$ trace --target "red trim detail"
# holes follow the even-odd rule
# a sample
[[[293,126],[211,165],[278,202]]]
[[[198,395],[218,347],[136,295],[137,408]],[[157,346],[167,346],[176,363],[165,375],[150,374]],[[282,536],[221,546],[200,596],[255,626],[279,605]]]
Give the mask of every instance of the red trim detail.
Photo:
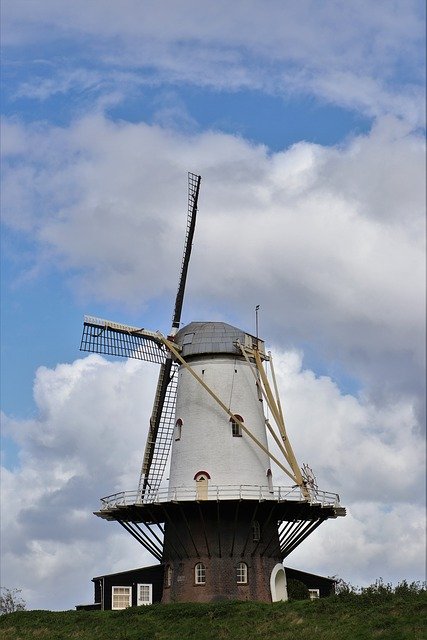
[[[211,478],[208,472],[204,471],[200,471],[196,473],[194,477],[194,480],[196,480],[200,477],[198,476],[204,475],[208,478],[206,479],[211,479]]]

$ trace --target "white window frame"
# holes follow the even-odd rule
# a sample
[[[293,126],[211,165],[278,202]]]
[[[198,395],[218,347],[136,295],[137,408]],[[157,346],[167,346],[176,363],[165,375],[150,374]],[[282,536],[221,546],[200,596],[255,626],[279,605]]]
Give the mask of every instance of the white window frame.
[[[232,418],[230,418],[232,436],[235,437],[242,437],[242,432],[241,425]],[[235,414],[239,421],[243,423],[243,419],[240,415],[236,414]]]
[[[247,584],[248,582],[248,565],[244,562],[239,562],[237,566],[236,567],[236,578],[237,584]]]
[[[137,606],[147,605],[151,605],[153,603],[152,596],[152,584],[144,583],[138,583],[137,586]],[[148,587],[148,600],[144,599],[142,599],[141,594],[141,588],[144,587],[144,588]]]
[[[318,589],[310,589],[309,587],[308,591],[310,600],[320,599],[320,590]]]
[[[128,585],[119,585],[115,586],[112,586],[112,598],[111,602],[112,610],[120,610],[125,609],[132,606],[132,587]],[[125,596],[126,594],[128,597],[128,603],[123,606],[115,606],[114,599],[115,596]],[[115,590],[119,590],[125,590],[125,592],[115,593]]]
[[[205,585],[206,583],[206,566],[201,562],[200,562],[195,565],[194,570],[194,580],[196,585]]]

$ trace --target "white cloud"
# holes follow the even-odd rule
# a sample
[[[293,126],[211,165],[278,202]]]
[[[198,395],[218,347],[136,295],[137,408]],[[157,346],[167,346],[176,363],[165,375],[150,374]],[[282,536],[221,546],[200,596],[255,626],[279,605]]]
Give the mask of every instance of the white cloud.
[[[98,356],[93,355],[70,364],[60,364],[55,369],[39,368],[34,387],[37,416],[29,422],[4,418],[4,430],[21,446],[20,465],[14,469],[2,469],[2,550],[3,554],[2,577],[4,584],[21,588],[30,608],[72,608],[75,604],[92,599],[90,580],[93,576],[147,564],[153,561],[132,538],[115,523],[108,523],[93,516],[99,497],[120,490],[133,490],[136,486],[154,390],[155,367],[135,361],[110,363]],[[343,504],[349,509],[349,516],[325,524],[285,561],[288,565],[325,574],[338,574],[354,583],[382,577],[395,580],[421,577],[418,566],[422,552],[423,500],[419,494],[422,483],[421,443],[419,434],[413,430],[410,408],[403,404],[382,411],[356,397],[342,394],[332,380],[302,368],[301,355],[296,352],[279,353],[275,363],[290,437],[300,462],[308,460],[317,474],[320,488],[340,492]]]
[[[180,2],[161,2],[149,6],[130,0],[116,4],[95,1],[66,3],[49,0],[32,2],[32,11],[28,12],[28,2],[5,0],[4,5],[4,43],[12,48],[58,38],[77,47],[76,60],[83,50],[103,76],[103,82],[110,83],[116,70],[126,67],[138,71],[138,76],[122,78],[122,89],[128,82],[185,82],[224,90],[257,89],[286,96],[294,94],[313,95],[332,103],[359,110],[371,116],[393,113],[416,125],[423,121],[423,61],[418,54],[422,48],[424,15],[423,4],[417,1],[400,0],[372,3],[368,2],[346,3],[308,1],[295,3],[271,2],[267,11],[263,2]],[[19,91],[32,96],[41,91],[43,96],[65,90],[67,83],[62,70],[38,88],[39,81],[24,84]],[[89,74],[75,64],[69,71],[73,82],[79,78],[86,87]],[[403,61],[407,71],[404,77],[401,70]]]
[[[108,362],[95,354],[71,364],[60,364],[54,369],[38,368],[34,385],[34,397],[37,408],[37,418],[21,422],[4,416],[2,428],[20,447],[19,466],[13,470],[2,468],[2,584],[23,588],[23,595],[32,607],[69,608],[78,603],[83,593],[89,602],[92,598],[89,587],[91,578],[107,570],[123,569],[152,561],[143,550],[120,535],[121,528],[117,525],[110,528],[91,514],[99,507],[99,497],[125,489],[135,489],[138,482],[155,385],[156,367],[138,361]]]
[[[302,355],[295,351],[284,353],[279,351],[274,363],[290,438],[298,459],[308,462],[314,471],[320,488],[333,491],[336,485],[346,501],[383,504],[396,504],[402,502],[424,503],[423,484],[422,479],[425,460],[422,445],[423,438],[415,414],[413,404],[405,400],[396,401],[392,404],[379,408],[365,398],[342,393],[336,383],[326,376],[316,376],[312,370],[303,367]]]
[[[75,121],[69,128],[29,127],[6,121],[4,128],[4,163],[3,218],[12,228],[28,230],[37,242],[37,263],[53,263],[73,273],[74,288],[81,296],[139,306],[164,294],[173,297],[182,247],[186,204],[185,169],[199,170],[203,176],[199,218],[184,320],[202,319],[228,307],[244,323],[253,322],[248,315],[257,302],[262,304],[264,329],[272,339],[309,343],[319,359],[334,358],[385,402],[392,400],[394,392],[423,395],[425,296],[425,226],[424,211],[425,157],[423,140],[394,118],[380,119],[369,134],[349,139],[345,145],[331,148],[302,142],[281,152],[269,154],[266,149],[230,135],[211,132],[189,136],[148,124],[113,123],[99,113]]]
[[[274,362],[289,436],[298,460],[308,462],[313,469],[320,489],[339,492],[342,504],[347,507],[347,517],[326,522],[285,560],[286,565],[322,575],[336,575],[355,585],[367,585],[379,578],[396,583],[403,579],[423,580],[425,563],[425,524],[424,515],[425,493],[424,478],[425,468],[424,437],[417,423],[414,406],[403,400],[380,409],[365,398],[341,393],[335,382],[326,376],[316,376],[312,370],[303,368],[302,354],[296,351],[283,353],[279,351]],[[277,473],[275,481],[285,482],[285,478]]]
[[[43,80],[39,79],[37,83],[25,82],[21,84],[14,97],[18,98],[22,97],[33,98],[43,101],[56,94],[66,94],[75,89],[81,92],[99,90],[105,82],[103,76],[98,72],[82,68],[74,69],[61,70],[54,78],[50,77]]]
[[[410,504],[393,504],[384,508],[364,502],[351,504],[346,517],[324,523],[299,547],[285,561],[285,565],[321,575],[335,575],[356,586],[365,586],[372,583],[380,577],[395,584],[404,579],[423,581],[425,577],[425,522],[423,510]]]

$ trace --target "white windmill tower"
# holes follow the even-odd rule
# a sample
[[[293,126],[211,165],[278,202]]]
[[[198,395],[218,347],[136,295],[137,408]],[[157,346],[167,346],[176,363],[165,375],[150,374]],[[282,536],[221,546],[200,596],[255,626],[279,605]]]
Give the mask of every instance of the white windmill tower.
[[[103,498],[98,516],[108,520],[116,520],[158,560],[165,564],[165,581],[162,601],[211,601],[219,599],[249,599],[267,601],[286,599],[286,582],[282,560],[326,519],[346,515],[337,494],[320,491],[298,465],[287,435],[275,379],[271,353],[266,353],[262,339],[222,322],[193,322],[179,329],[187,273],[194,233],[201,177],[190,173],[187,228],[181,272],[170,336],[91,317],[85,317],[81,350],[137,358],[160,364],[160,371],[138,488]],[[271,469],[272,462],[290,478],[291,486],[274,486]],[[161,484],[172,444],[169,485]],[[267,430],[275,443],[277,457],[268,449]],[[271,385],[265,368],[268,362],[272,381]],[[266,407],[272,420],[266,419]]]

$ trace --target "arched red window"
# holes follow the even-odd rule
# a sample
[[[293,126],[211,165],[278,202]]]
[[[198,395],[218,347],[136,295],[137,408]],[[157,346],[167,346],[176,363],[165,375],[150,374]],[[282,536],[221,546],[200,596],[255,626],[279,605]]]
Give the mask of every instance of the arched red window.
[[[242,430],[240,425],[232,416],[230,419],[232,434],[233,437],[242,437]],[[243,423],[243,419],[240,415],[236,414],[235,413],[235,418],[241,422]]]
[[[196,483],[196,500],[208,500],[208,488],[210,477],[209,473],[205,471],[200,471],[195,474],[194,479]]]
[[[212,479],[207,471],[200,471],[196,473],[194,477],[194,480],[198,481],[199,480],[203,477],[204,477],[207,479]]]

